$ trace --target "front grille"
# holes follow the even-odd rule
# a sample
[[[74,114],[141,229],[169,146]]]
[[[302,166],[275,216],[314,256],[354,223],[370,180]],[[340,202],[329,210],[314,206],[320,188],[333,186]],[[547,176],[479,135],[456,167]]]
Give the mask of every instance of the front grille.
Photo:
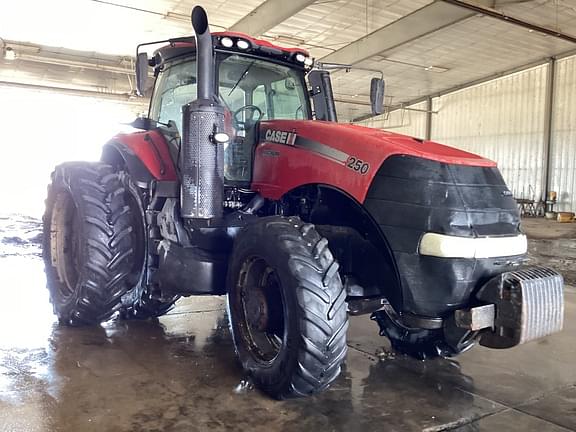
[[[428,232],[465,237],[500,236],[514,236],[519,234],[520,219],[516,204],[501,175],[496,167],[469,166],[449,164],[411,156],[397,155],[385,160],[373,180],[364,203],[366,209],[379,226],[393,253],[402,287],[402,311],[429,316],[444,316],[452,310],[468,306],[472,293],[479,285],[508,268],[497,265],[498,259],[446,259],[419,255],[418,247],[423,234]]]

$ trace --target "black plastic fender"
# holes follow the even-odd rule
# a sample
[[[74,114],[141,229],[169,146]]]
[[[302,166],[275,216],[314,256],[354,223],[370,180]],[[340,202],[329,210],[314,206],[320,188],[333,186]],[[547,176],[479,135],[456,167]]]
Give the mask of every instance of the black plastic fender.
[[[147,187],[154,178],[152,175],[143,163],[128,146],[118,141],[111,141],[104,145],[101,157],[101,161],[116,167],[121,165],[125,166],[132,179],[138,186]]]

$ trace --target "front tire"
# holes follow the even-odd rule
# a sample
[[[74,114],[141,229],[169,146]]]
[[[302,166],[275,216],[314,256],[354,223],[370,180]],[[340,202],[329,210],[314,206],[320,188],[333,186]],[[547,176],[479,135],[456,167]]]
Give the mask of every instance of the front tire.
[[[45,213],[43,219],[43,254],[48,287],[54,312],[63,325],[80,325],[97,324],[110,318],[120,307],[121,298],[134,284],[135,237],[129,208],[127,204],[127,192],[120,179],[111,166],[101,163],[72,162],[59,165],[52,174],[52,182],[49,187]]]
[[[477,332],[471,332],[461,329],[448,333],[446,328],[433,329],[413,328],[408,328],[403,326],[393,319],[386,311],[382,310],[372,314],[371,319],[377,322],[380,328],[380,335],[388,338],[393,349],[402,354],[421,360],[430,359],[440,357],[447,358],[454,357],[470,349],[475,345],[477,338]]]
[[[158,230],[151,227],[146,219],[146,208],[145,199],[142,192],[131,178],[129,174],[121,171],[119,175],[128,193],[128,205],[131,211],[137,243],[136,249],[135,272],[141,276],[136,286],[122,297],[122,306],[120,310],[120,318],[127,320],[144,320],[157,318],[165,314],[172,309],[179,296],[175,295],[165,295],[157,289],[157,285],[147,283],[147,274],[150,269],[155,269],[160,259],[150,242],[161,239],[159,234],[154,234],[154,238],[149,238],[150,233]]]
[[[266,217],[244,228],[236,239],[228,276],[228,304],[232,333],[238,356],[245,370],[250,374],[258,388],[277,399],[307,396],[324,390],[336,379],[347,353],[346,336],[348,325],[346,306],[346,293],[338,273],[338,265],[328,247],[327,241],[318,234],[312,224],[303,223],[299,218]]]
[[[125,295],[122,299],[122,306],[120,314],[120,318],[127,320],[144,320],[157,318],[169,312],[173,307],[179,296],[172,296],[167,299],[157,298],[150,290],[150,288],[146,287],[142,281],[139,286],[135,288],[130,292]]]

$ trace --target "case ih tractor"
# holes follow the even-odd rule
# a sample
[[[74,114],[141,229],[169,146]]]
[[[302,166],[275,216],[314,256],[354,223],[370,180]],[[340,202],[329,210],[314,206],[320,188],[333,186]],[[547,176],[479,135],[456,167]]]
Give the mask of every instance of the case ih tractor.
[[[369,314],[397,351],[420,358],[458,355],[478,342],[486,347],[508,348],[561,330],[563,318],[563,278],[551,269],[526,266],[527,238],[522,234],[515,202],[494,162],[444,145],[374,129],[337,123],[329,72],[300,49],[287,49],[237,33],[210,33],[205,11],[197,6],[191,14],[196,36],[165,41],[150,59],[145,51],[138,53],[136,73],[141,94],[151,67],[156,78],[148,117],[133,122],[140,132],[118,135],[105,145],[100,162],[73,162],[60,164],[53,173],[44,220],[44,253],[48,286],[55,313],[63,325],[95,325],[114,316],[143,319],[164,315],[181,295],[227,295],[230,326],[239,359],[258,387],[275,398],[299,397],[324,390],[338,375],[347,352],[348,315]],[[370,87],[374,113],[382,112],[383,80],[374,78]]]

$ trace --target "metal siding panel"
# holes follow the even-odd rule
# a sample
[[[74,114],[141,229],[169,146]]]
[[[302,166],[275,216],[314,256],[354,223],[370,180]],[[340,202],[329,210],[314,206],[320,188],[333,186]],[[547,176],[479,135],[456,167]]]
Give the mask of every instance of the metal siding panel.
[[[573,211],[576,207],[576,117],[576,55],[558,61],[556,65],[556,78],[554,99],[551,148],[551,190],[558,192],[558,211]]]
[[[356,123],[359,125],[386,130],[397,133],[424,139],[426,132],[426,112],[413,111],[402,109],[398,109],[386,115],[382,115],[363,121]],[[407,107],[415,109],[426,110],[426,101]]]
[[[500,170],[515,197],[540,199],[544,192],[545,149],[543,136],[545,116],[544,111],[547,65],[543,65],[433,99],[433,110],[439,113],[432,116],[432,139],[436,141],[482,155],[497,162]]]

